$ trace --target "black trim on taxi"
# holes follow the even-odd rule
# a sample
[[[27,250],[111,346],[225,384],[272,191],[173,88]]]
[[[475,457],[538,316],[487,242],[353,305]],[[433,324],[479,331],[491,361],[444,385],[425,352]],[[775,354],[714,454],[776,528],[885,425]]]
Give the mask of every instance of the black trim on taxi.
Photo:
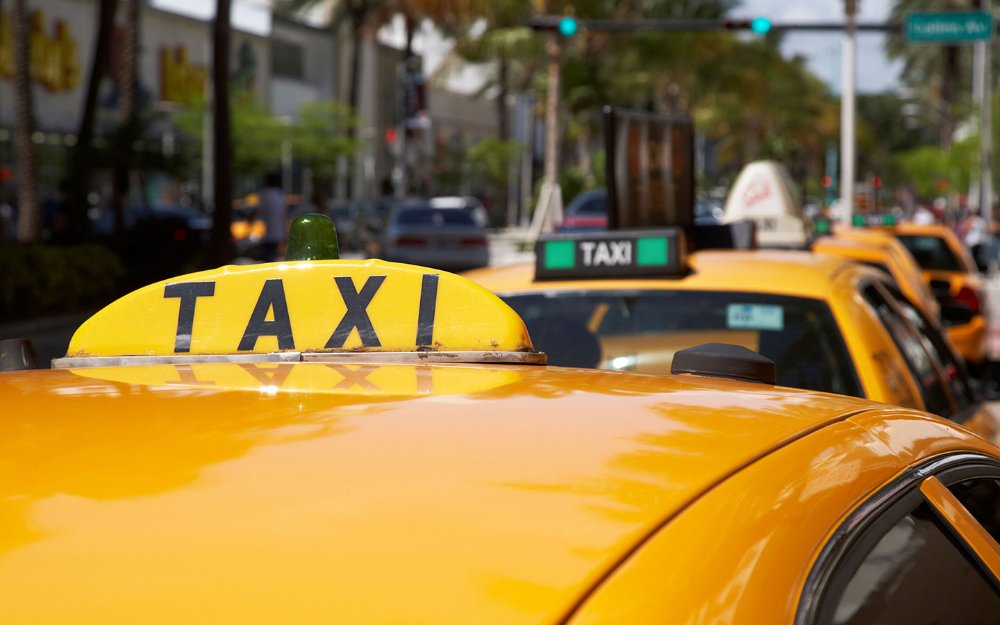
[[[922,504],[927,504],[935,510],[919,489],[923,481],[934,475],[947,486],[971,477],[989,477],[1000,478],[1000,462],[987,455],[971,452],[959,452],[937,457],[912,467],[882,488],[859,506],[841,523],[821,551],[809,574],[800,596],[794,620],[794,625],[814,625],[831,622],[832,612],[856,569],[874,546],[891,527]],[[1000,581],[949,523],[945,522],[935,511],[939,524],[959,551],[971,562],[1000,595]]]

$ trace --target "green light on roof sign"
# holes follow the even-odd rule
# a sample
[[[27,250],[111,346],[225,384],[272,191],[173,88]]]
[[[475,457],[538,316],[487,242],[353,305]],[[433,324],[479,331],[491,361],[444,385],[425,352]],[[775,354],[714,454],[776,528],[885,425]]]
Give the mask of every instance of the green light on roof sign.
[[[575,243],[572,241],[551,241],[544,247],[544,264],[546,268],[557,270],[560,269],[573,269],[575,265],[576,252]]]
[[[668,276],[683,273],[683,240],[680,230],[675,228],[649,230],[629,230],[567,235],[552,235],[541,238],[536,244],[536,279],[583,279],[607,277],[630,278],[649,276]]]
[[[643,237],[638,239],[637,246],[636,263],[640,266],[663,266],[667,264],[668,260],[669,242],[667,238],[663,237]]]

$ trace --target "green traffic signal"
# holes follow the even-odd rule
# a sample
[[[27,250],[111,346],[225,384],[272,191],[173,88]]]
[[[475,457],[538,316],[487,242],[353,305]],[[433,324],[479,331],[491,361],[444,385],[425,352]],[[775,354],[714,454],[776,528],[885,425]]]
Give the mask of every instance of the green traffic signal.
[[[570,37],[576,34],[579,29],[579,25],[576,19],[571,17],[564,17],[559,21],[558,28],[560,34],[566,37]]]
[[[755,17],[750,22],[750,29],[755,33],[759,35],[765,35],[771,30],[772,26],[770,19],[763,17]]]

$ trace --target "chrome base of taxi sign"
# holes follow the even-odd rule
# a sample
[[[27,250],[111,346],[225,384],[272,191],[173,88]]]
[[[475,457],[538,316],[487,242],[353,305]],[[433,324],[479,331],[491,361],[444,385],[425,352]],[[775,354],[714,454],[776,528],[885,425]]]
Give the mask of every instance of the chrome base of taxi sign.
[[[140,289],[117,300],[87,320],[73,335],[66,357],[54,362],[57,367],[106,366],[110,363],[133,364],[211,362],[282,362],[306,359],[362,359],[390,362],[421,362],[544,362],[544,356],[535,352],[523,321],[507,304],[482,287],[458,275],[414,266],[377,260],[357,261],[328,260],[273,263],[250,266],[231,266],[169,279]]]
[[[543,365],[547,362],[546,354],[539,352],[452,351],[446,352],[423,351],[419,352],[278,352],[266,354],[250,354],[146,356],[65,357],[52,360],[52,368],[58,369],[185,364],[242,364],[265,363],[328,362],[384,364],[497,363]]]
[[[681,228],[661,228],[663,229],[619,230],[606,232],[562,234],[547,235],[539,238],[535,245],[536,259],[535,280],[555,280],[605,278],[662,277],[681,275],[687,271],[684,263],[685,251],[685,240]]]

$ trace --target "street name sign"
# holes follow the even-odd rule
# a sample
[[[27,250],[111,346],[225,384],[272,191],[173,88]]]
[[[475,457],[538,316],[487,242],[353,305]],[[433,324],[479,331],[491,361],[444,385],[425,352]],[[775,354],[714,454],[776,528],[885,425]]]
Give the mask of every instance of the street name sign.
[[[911,13],[907,15],[905,23],[905,34],[907,41],[927,43],[959,43],[992,40],[994,32],[994,17],[988,12],[940,12],[936,13]]]

